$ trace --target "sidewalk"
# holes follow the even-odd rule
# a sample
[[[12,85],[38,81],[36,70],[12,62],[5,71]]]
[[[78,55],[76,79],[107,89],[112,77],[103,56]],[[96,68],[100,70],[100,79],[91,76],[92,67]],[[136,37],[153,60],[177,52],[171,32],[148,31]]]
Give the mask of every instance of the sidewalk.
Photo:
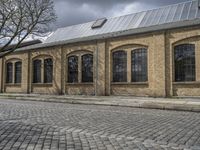
[[[82,96],[56,95],[49,95],[29,94],[0,94],[0,100],[3,99],[10,99],[35,101],[50,102],[66,103],[75,104],[97,105],[115,106],[128,107],[142,108],[157,109],[176,110],[189,111],[200,112],[200,98],[158,98],[138,97],[117,96]]]

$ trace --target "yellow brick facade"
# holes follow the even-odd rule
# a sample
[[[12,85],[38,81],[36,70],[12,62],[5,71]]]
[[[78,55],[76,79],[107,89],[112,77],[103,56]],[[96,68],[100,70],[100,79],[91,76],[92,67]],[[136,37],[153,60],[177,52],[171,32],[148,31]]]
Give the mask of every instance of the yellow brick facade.
[[[43,48],[12,53],[12,54],[0,59],[0,91],[8,93],[30,93],[53,94],[82,95],[122,95],[145,96],[161,97],[176,96],[200,96],[200,27],[192,27],[188,28],[174,29],[166,31],[154,32],[145,34],[128,36],[93,41],[56,46],[48,48]],[[182,82],[180,83],[174,82],[174,56],[173,54],[174,46],[186,43],[191,43],[195,44],[196,70],[196,82]],[[79,83],[67,83],[67,58],[72,55],[75,55],[79,57],[88,53],[93,55],[93,83],[81,83],[81,67],[78,68],[79,75],[78,79]],[[137,48],[147,48],[148,52],[148,82],[142,83],[131,83],[131,51]],[[33,83],[33,60],[38,59],[43,60],[49,57],[53,59],[53,80],[52,84],[41,83],[37,84]],[[118,50],[123,50],[127,52],[127,82],[123,83],[112,83],[112,53]],[[5,80],[6,76],[6,71],[5,66],[7,62],[14,62],[21,59],[22,63],[22,80],[21,84],[6,84]]]

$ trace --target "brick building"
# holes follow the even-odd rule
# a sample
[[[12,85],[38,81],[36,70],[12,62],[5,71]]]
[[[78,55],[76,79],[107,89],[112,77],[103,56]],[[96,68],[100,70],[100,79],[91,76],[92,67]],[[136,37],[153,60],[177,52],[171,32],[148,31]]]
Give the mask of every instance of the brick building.
[[[8,93],[34,93],[57,94],[82,95],[119,95],[152,96],[162,97],[171,96],[200,96],[200,2],[197,0],[182,3],[119,17],[107,19],[105,18],[90,22],[58,29],[45,41],[42,43],[17,49],[14,53],[0,59],[0,91]]]

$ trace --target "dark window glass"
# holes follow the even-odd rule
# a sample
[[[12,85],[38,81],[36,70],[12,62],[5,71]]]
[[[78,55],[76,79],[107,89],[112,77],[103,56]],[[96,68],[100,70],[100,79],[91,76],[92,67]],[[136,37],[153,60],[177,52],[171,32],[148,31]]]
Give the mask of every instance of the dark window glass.
[[[44,61],[44,83],[52,83],[53,79],[53,60],[50,58],[46,59]]]
[[[114,52],[113,55],[113,82],[127,82],[127,53],[124,51],[116,51],[118,52]]]
[[[33,65],[33,83],[41,83],[41,60],[34,60]]]
[[[179,45],[175,47],[174,51],[175,61],[175,81],[177,82],[190,81],[194,81],[196,80],[195,61],[195,45],[191,44],[182,44],[184,45]]]
[[[83,55],[82,58],[82,82],[93,82],[93,55],[89,54],[85,54],[87,55]]]
[[[6,79],[6,83],[12,83],[13,81],[13,64],[11,63],[7,63],[7,67],[6,65],[7,69]]]
[[[132,65],[131,63],[132,67],[131,67],[132,69],[132,82],[146,82],[148,79],[147,58],[147,49],[143,48],[139,49],[133,50],[131,55],[132,59]]]
[[[78,81],[78,57],[76,56],[70,56],[72,57],[68,57],[68,82],[71,83],[77,83]]]
[[[20,62],[16,62],[15,65],[15,83],[21,83],[21,81],[22,75],[21,77],[22,71],[22,63]]]

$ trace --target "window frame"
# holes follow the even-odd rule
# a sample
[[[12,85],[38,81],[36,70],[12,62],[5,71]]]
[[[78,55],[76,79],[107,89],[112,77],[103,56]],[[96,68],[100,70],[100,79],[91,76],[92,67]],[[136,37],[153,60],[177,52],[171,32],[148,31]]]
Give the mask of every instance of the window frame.
[[[41,55],[37,56],[32,59],[32,74],[31,72],[32,76],[31,74],[32,78],[32,84],[35,86],[53,86],[54,74],[54,58],[50,55]],[[46,82],[45,79],[45,60],[47,60],[50,59],[52,60],[52,82]],[[37,60],[41,61],[40,72],[41,76],[40,74],[40,80],[41,80],[40,82],[36,82],[35,84],[34,79],[34,61],[35,61]]]
[[[133,49],[131,52],[131,83],[147,83],[148,81],[148,71],[149,73],[148,68],[148,49],[144,47],[140,47],[140,48]],[[142,53],[142,56],[138,56],[140,57],[144,57],[143,55],[146,54],[146,60],[144,60],[141,62],[142,64],[139,65],[143,67],[145,66],[146,68],[145,67],[146,71],[146,74],[144,75],[145,77],[143,78],[145,78],[143,82],[141,78],[139,78],[137,77],[141,75],[140,73],[136,73],[136,70],[134,75],[133,66],[134,66],[133,59],[134,61],[133,57],[134,53],[139,53],[139,51],[141,55]],[[140,72],[143,72],[143,69],[141,69],[142,71]],[[146,63],[145,65],[144,63],[145,61]],[[135,80],[134,78],[135,76]],[[138,82],[137,80],[138,78]]]
[[[177,44],[173,46],[173,82],[176,83],[187,83],[196,82],[197,76],[196,77],[197,70],[196,66],[197,68],[196,61],[196,44],[194,43],[179,43],[181,44]],[[176,59],[175,48],[181,46],[183,46],[186,45],[194,46],[194,57],[193,55],[194,59],[194,78],[195,79],[191,80],[186,81],[188,80],[182,80],[180,81],[176,80]],[[191,63],[190,65],[192,65]]]
[[[112,71],[111,70],[112,73],[112,83],[128,83],[128,64],[127,66],[128,60],[128,55],[126,50],[121,50],[123,49],[119,50],[116,50],[112,52],[112,65],[111,63],[112,67],[111,65]],[[124,63],[126,67],[125,68],[124,76],[125,75],[123,78],[125,79],[121,79],[125,81],[123,81],[115,80],[114,77],[114,54],[116,53],[120,53],[118,52],[123,52],[125,54],[126,58],[126,59]]]
[[[85,54],[81,56],[81,83],[93,83],[94,81],[94,58],[93,54]],[[90,56],[92,59],[91,58],[92,62],[92,68],[91,66],[92,70],[92,73],[91,71],[92,77],[88,77],[86,78],[91,78],[90,79],[86,79],[85,81],[84,76],[83,62],[83,58],[86,56]],[[86,74],[85,76],[86,77]]]
[[[53,72],[54,68],[53,59],[51,58],[45,58],[43,61],[43,83],[46,84],[52,84],[53,82],[53,74],[54,70]],[[45,61],[49,60],[50,60],[51,64],[48,64],[48,61],[47,63],[47,65]],[[49,73],[51,73],[51,76],[48,76]],[[50,67],[52,68],[47,68]],[[47,72],[50,71],[52,72]],[[48,70],[49,69],[51,70]]]
[[[5,69],[4,76],[5,74],[4,81],[6,87],[6,85],[11,86],[9,85],[16,86],[20,86],[22,82],[22,73],[23,63],[21,59],[16,58],[12,58],[7,60],[6,60],[4,64],[5,65]],[[21,78],[19,83],[16,82],[16,71],[17,73],[16,68],[16,63],[21,63],[21,75],[20,79]],[[9,82],[8,84],[7,77],[7,64],[12,64],[12,82]]]
[[[67,73],[67,78],[66,76],[67,82],[68,83],[74,84],[79,82],[79,56],[75,55],[71,55],[67,57],[66,67]],[[69,72],[68,74],[69,70],[69,59],[73,57],[75,57],[77,60],[77,78],[76,76],[77,80],[76,78],[77,81],[73,82],[69,82]]]
[[[15,84],[21,84],[22,81],[22,61],[18,61],[14,63],[16,65],[14,65],[14,69],[15,71],[14,71],[14,82]],[[20,64],[20,72],[18,72],[16,69],[17,69],[17,66],[16,66],[19,63]],[[19,79],[18,79],[18,76],[17,75],[19,75]],[[18,72],[19,74],[16,73]],[[18,80],[20,80],[18,81]]]
[[[66,55],[66,57],[65,61],[66,67],[65,66],[66,71],[65,74],[66,72],[65,79],[65,84],[70,85],[82,84],[85,85],[85,84],[88,85],[93,85],[94,83],[94,76],[95,70],[94,65],[95,67],[94,55],[92,51],[88,50],[78,50],[74,51]],[[82,82],[82,56],[87,55],[87,54],[90,55],[94,56],[93,57],[93,82]],[[74,56],[78,57],[78,82],[74,82],[72,83],[68,82],[68,58]]]
[[[33,66],[32,69],[32,83],[35,84],[42,84],[42,64],[43,64],[41,59],[35,59],[31,62],[33,63],[32,66]],[[40,63],[40,70],[38,74],[40,73],[39,81],[34,81],[36,80],[35,77],[35,67],[34,69],[35,65],[34,63],[35,61],[39,61]]]
[[[9,62],[11,61],[7,62],[6,63],[6,84],[13,84],[14,72],[14,68],[13,65],[14,66],[13,63],[14,62]],[[12,66],[10,71],[12,73],[10,75],[12,76],[10,78],[8,78],[8,73],[9,75],[8,70],[8,65],[11,65]]]

